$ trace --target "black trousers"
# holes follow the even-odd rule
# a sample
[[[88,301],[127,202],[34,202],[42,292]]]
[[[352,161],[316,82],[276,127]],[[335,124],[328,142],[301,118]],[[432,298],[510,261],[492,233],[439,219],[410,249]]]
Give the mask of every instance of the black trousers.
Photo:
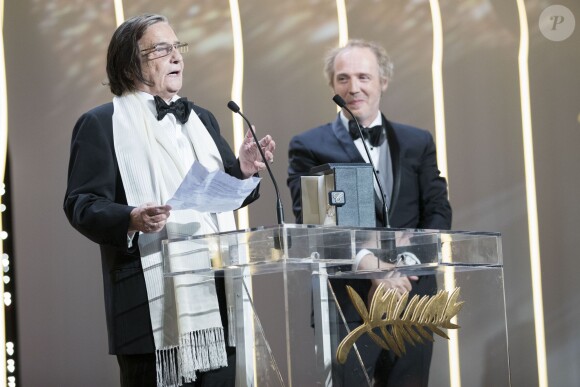
[[[149,354],[123,355],[116,355],[120,369],[120,375],[121,387],[157,387],[156,376],[155,354]],[[235,375],[236,361],[234,348],[226,347],[227,352],[228,366],[210,371],[197,373],[197,378],[195,382],[182,384],[185,387],[235,387]]]

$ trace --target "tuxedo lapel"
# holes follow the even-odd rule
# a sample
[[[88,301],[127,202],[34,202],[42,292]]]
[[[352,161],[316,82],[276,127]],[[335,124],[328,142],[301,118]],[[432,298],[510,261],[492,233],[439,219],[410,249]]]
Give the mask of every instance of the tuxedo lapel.
[[[398,139],[390,122],[382,115],[383,123],[386,129],[386,133],[392,165],[393,181],[393,186],[391,196],[390,204],[388,208],[390,218],[392,217],[395,209],[399,193],[401,175],[400,170],[401,165],[400,160],[400,148]],[[364,163],[364,160],[354,143],[347,129],[343,125],[339,115],[332,124],[332,129],[335,136],[347,155],[351,163]],[[383,224],[383,204],[379,197],[375,191],[375,205],[378,223]]]
[[[387,141],[388,143],[392,167],[393,183],[390,203],[388,207],[388,214],[390,220],[393,216],[399,194],[401,176],[400,149],[400,145],[394,130],[390,122],[383,115],[382,117],[384,126],[386,130]],[[377,216],[378,224],[384,224],[383,213],[383,202],[375,192],[375,208]],[[384,189],[388,189],[385,186]]]
[[[400,147],[398,139],[392,126],[390,122],[383,116],[383,123],[386,129],[386,134],[391,158],[393,178],[393,187],[392,191],[390,204],[389,209],[389,217],[392,218],[399,194],[401,175],[400,151]]]
[[[190,106],[194,112],[199,118],[209,133],[213,140],[223,161],[225,168],[227,163],[231,161],[226,153],[229,148],[225,147],[222,141],[221,136],[218,129],[214,126],[211,119],[205,112],[201,110],[189,100]],[[234,176],[239,177],[240,176]]]
[[[339,114],[336,119],[332,124],[332,128],[333,132],[348,158],[349,162],[354,163],[366,163],[363,157],[362,157],[351,136],[347,129],[343,125]],[[378,222],[376,224],[383,224],[383,215],[382,202],[373,187],[375,202],[375,211]]]
[[[364,159],[363,159],[355,145],[349,133],[347,128],[344,127],[338,114],[336,120],[332,124],[332,129],[335,136],[347,155],[350,162],[355,163],[365,163]]]

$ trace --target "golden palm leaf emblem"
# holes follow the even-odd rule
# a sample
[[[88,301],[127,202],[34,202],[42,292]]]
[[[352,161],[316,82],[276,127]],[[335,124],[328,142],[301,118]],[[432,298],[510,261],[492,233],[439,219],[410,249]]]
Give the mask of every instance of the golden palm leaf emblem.
[[[350,351],[357,340],[364,334],[368,334],[373,341],[385,350],[392,350],[398,357],[406,353],[405,343],[415,345],[425,340],[434,341],[431,332],[449,340],[446,333],[441,329],[456,329],[461,328],[450,320],[459,313],[464,302],[457,302],[461,288],[456,288],[450,293],[442,289],[434,296],[413,296],[407,305],[409,293],[405,292],[400,298],[395,289],[385,289],[384,284],[380,284],[372,298],[368,311],[365,303],[361,298],[351,287],[347,286],[349,296],[359,314],[363,320],[363,324],[350,332],[341,342],[338,347],[336,356],[339,363],[344,364]],[[379,328],[382,337],[372,330]]]

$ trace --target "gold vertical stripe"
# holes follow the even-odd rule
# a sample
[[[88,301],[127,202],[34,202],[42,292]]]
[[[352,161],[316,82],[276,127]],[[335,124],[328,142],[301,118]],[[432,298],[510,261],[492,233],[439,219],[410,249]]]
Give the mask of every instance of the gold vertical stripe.
[[[7,138],[8,128],[6,76],[5,67],[4,42],[3,33],[4,9],[4,1],[0,0],[0,97],[0,168],[0,184],[4,184],[7,153]],[[6,338],[5,333],[5,317],[4,288],[3,272],[0,278],[0,300],[1,304],[0,311],[0,345],[3,345],[0,349],[0,383],[4,384],[7,380]],[[0,257],[2,257],[4,250],[4,244],[0,239]],[[2,220],[0,216],[0,230],[3,230]],[[1,195],[0,197],[0,205],[2,204]]]
[[[243,39],[241,23],[241,17],[239,9],[239,5],[237,0],[229,0],[232,26],[234,61],[233,76],[231,94],[231,99],[237,103],[242,108],[244,65],[244,54]],[[232,112],[234,145],[234,148],[237,153],[244,139],[244,133],[243,120],[241,116]],[[245,229],[249,227],[249,215],[247,207],[237,210],[238,222],[238,228]]]
[[[444,92],[442,74],[443,50],[443,41],[442,22],[439,3],[439,0],[430,0],[433,29],[433,50],[432,71],[434,102],[435,126],[435,133],[437,152],[437,163],[442,175],[448,178],[447,154],[446,145],[446,128],[445,121]]]
[[[244,68],[244,54],[243,37],[241,23],[241,17],[238,0],[229,0],[232,30],[234,59],[231,98],[238,106],[242,107]],[[240,115],[232,112],[234,147],[237,153],[244,139],[244,121]],[[237,210],[238,228],[243,229],[249,228],[249,215],[247,207]],[[246,329],[250,330],[252,336],[255,335],[255,330],[253,318],[248,318],[248,313],[244,305],[242,316]],[[253,285],[251,276],[242,281],[247,292],[247,297],[253,298]],[[244,256],[250,259],[250,248],[247,239],[247,234],[240,234],[242,239],[237,242],[246,248]],[[253,386],[259,387],[257,376],[258,368],[254,366],[252,378]],[[252,350],[253,355],[252,360],[253,365],[257,365],[257,356],[255,345]],[[240,348],[242,356],[246,356],[246,348]],[[243,342],[247,345],[247,334]],[[247,367],[246,361],[242,363]],[[245,376],[248,382],[248,375]],[[243,304],[247,303],[244,299]]]
[[[114,6],[116,22],[117,27],[121,25],[122,24],[124,20],[123,1],[121,0],[114,0]]]
[[[432,74],[434,105],[435,127],[435,139],[437,151],[437,163],[442,175],[446,177],[449,185],[446,142],[446,130],[443,81],[442,71],[443,61],[443,38],[442,21],[439,0],[430,0],[430,5],[433,30],[433,47]],[[450,387],[461,387],[461,373],[459,351],[459,339],[457,330],[448,330],[448,335],[450,339],[448,343],[448,349],[450,380]],[[447,291],[452,291],[455,287],[455,275],[452,269],[445,272],[444,279],[444,286]],[[455,324],[458,324],[457,315],[450,320]],[[442,247],[448,247],[448,244],[442,244]]]
[[[342,46],[346,44],[349,38],[348,29],[348,24],[345,0],[336,0],[337,12],[338,27],[339,37],[339,46]]]
[[[529,32],[525,5],[523,0],[516,0],[517,4],[520,27],[520,41],[518,57],[522,124],[524,155],[527,209],[531,272],[532,290],[534,313],[536,348],[539,387],[548,387],[548,377],[546,355],[544,319],[539,234],[539,226],[537,209],[536,186],[534,164],[534,158],[529,80],[528,56],[529,52]]]
[[[347,13],[346,10],[345,0],[336,0],[337,14],[338,29],[339,39],[339,43],[338,41],[339,46],[345,46],[349,39]],[[342,109],[337,105],[337,113]]]
[[[0,184],[4,182],[6,164],[7,150],[8,117],[7,108],[6,72],[5,71],[4,41],[3,34],[4,0],[0,0],[0,93],[1,97],[0,106]]]

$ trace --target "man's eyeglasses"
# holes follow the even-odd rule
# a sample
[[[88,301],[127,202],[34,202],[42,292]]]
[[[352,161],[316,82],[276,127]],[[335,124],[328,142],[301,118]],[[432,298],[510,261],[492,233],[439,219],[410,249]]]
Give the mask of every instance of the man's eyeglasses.
[[[188,43],[177,42],[172,44],[168,43],[159,43],[154,46],[140,51],[143,56],[149,56],[150,59],[155,59],[163,57],[168,55],[175,49],[179,50],[180,53],[186,53],[188,50]]]

